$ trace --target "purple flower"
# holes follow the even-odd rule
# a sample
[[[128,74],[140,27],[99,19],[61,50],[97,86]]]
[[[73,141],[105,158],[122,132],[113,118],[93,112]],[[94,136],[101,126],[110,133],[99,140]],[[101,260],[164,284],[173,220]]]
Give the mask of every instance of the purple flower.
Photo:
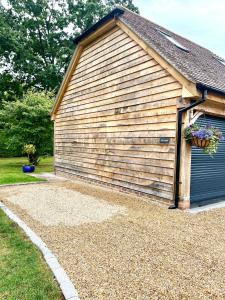
[[[196,131],[192,131],[192,136],[196,137],[200,139],[205,139],[207,140],[212,138],[213,134],[213,132],[211,130],[203,128],[200,129]]]

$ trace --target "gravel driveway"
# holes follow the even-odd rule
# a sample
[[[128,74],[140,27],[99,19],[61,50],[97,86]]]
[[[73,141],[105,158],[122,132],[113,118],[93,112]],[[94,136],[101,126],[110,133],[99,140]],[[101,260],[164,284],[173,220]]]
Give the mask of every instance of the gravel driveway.
[[[0,199],[23,219],[46,242],[48,246],[57,256],[78,290],[81,299],[103,300],[150,300],[154,299],[163,300],[178,299],[203,300],[225,299],[225,209],[214,210],[196,215],[191,214],[177,210],[169,210],[164,206],[145,202],[137,198],[77,181],[59,181],[51,183],[12,187],[0,187]]]

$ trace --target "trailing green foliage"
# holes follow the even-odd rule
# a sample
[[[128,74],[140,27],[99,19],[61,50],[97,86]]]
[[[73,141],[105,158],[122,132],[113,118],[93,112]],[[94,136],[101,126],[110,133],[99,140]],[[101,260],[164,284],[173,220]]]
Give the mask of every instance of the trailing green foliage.
[[[193,139],[196,138],[200,140],[202,140],[209,141],[209,145],[203,149],[203,152],[212,156],[217,153],[218,147],[220,142],[224,141],[224,137],[222,133],[219,129],[215,127],[210,124],[202,125],[203,126],[196,124],[192,124],[185,128],[184,133],[185,138],[191,145]]]
[[[50,111],[54,102],[52,93],[36,92],[29,90],[22,99],[22,101],[18,100],[11,103],[9,102],[4,102],[1,110],[0,111],[0,127],[3,129],[6,148],[20,156],[22,153],[24,145],[29,144],[35,145],[38,155],[52,154],[53,148],[53,124],[50,118]]]
[[[73,52],[74,52],[74,45],[72,39],[92,25],[102,17],[117,4],[123,5],[134,11],[138,12],[138,8],[133,5],[132,0],[79,0],[75,1],[71,0],[43,0],[37,1],[29,0],[23,1],[11,0],[7,0],[5,6],[0,0],[0,68],[1,72],[0,81],[0,107],[3,100],[11,101],[17,99],[25,92],[32,87],[39,90],[52,90],[56,91],[58,89]]]

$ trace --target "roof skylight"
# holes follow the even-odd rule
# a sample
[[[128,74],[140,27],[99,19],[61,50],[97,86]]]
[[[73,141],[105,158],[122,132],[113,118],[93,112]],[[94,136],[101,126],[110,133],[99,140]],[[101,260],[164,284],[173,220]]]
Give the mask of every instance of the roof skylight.
[[[225,66],[225,61],[222,59],[218,57],[214,57],[215,59]]]
[[[189,52],[189,50],[177,41],[171,36],[165,32],[162,31],[158,29],[158,30],[160,33],[161,34],[165,37],[178,48],[186,52]]]

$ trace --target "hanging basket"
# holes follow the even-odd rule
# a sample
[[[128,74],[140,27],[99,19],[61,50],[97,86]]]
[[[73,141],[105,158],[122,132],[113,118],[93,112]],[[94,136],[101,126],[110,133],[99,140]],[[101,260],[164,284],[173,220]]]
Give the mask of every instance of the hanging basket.
[[[209,146],[210,142],[210,140],[202,139],[200,139],[196,137],[192,137],[192,145],[197,147],[200,148],[205,148]]]

